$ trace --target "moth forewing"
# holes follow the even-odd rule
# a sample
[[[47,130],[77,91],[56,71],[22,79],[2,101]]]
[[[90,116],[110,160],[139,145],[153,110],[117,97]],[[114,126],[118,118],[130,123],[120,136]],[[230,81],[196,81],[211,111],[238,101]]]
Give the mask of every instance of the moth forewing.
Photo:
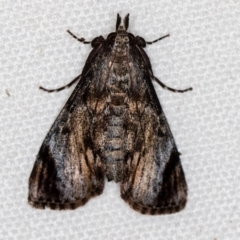
[[[124,19],[121,26],[121,16],[117,14],[116,32],[111,32],[105,40],[101,35],[90,42],[77,37],[69,31],[71,35],[79,41],[86,44],[91,43],[93,49],[89,55],[81,74],[70,83],[67,87],[79,80],[78,84],[49,131],[40,149],[29,180],[29,202],[33,207],[42,208],[48,207],[52,209],[74,209],[85,204],[89,199],[102,193],[104,186],[104,175],[110,181],[121,182],[121,197],[134,209],[144,214],[160,214],[173,213],[181,210],[185,207],[187,199],[187,187],[177,148],[168,124],[153,86],[152,80],[156,80],[161,86],[172,91],[184,92],[192,89],[178,90],[170,88],[165,85],[153,75],[150,60],[143,49],[147,44],[151,44],[170,35],[167,35],[152,42],[147,42],[141,37],[135,36],[127,31],[129,24],[129,13]],[[64,86],[53,91],[41,87],[41,89],[50,92],[63,90]]]

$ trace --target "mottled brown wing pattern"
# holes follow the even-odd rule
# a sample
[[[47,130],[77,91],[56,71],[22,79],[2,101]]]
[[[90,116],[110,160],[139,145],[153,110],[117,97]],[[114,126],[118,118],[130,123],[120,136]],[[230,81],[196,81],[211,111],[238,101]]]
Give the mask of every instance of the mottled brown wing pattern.
[[[144,51],[143,47],[166,37],[167,35],[152,42],[147,42],[142,38],[127,32],[129,21],[129,13],[124,19],[124,26],[121,25],[121,17],[117,15],[116,32],[110,33],[106,40],[101,36],[94,39],[91,44],[93,48],[85,64],[80,81],[54,123],[44,141],[39,152],[29,180],[29,203],[36,208],[67,209],[74,209],[86,203],[89,199],[102,193],[104,186],[104,176],[110,181],[121,182],[121,196],[132,208],[144,214],[158,214],[173,213],[181,210],[185,207],[187,199],[187,187],[177,148],[153,86],[152,80],[156,80],[161,86],[172,91],[182,92],[191,90],[191,88],[183,90],[175,90],[166,86],[153,75],[149,58]],[[84,43],[90,43],[80,38],[69,32],[74,38]],[[63,90],[63,87],[53,90],[40,89],[50,92]],[[67,86],[71,85],[78,79],[76,78]]]
[[[144,214],[158,214],[173,213],[182,210],[185,206],[187,199],[187,185],[185,179],[178,152],[172,135],[166,119],[152,84],[151,77],[152,72],[150,63],[144,55],[145,53],[141,48],[132,47],[130,52],[134,58],[134,69],[131,73],[138,72],[137,77],[133,76],[130,79],[135,79],[138,91],[138,97],[131,101],[132,106],[129,113],[133,116],[138,116],[138,121],[134,121],[140,125],[134,129],[137,129],[134,150],[129,156],[127,160],[127,166],[128,170],[124,180],[121,185],[121,197],[134,209]]]
[[[82,73],[82,78],[48,133],[41,147],[39,152],[29,180],[29,203],[36,208],[43,208],[48,207],[52,209],[74,209],[85,204],[90,198],[102,193],[104,186],[104,170],[98,152],[99,150],[92,140],[95,133],[91,130],[96,128],[95,120],[97,115],[99,122],[104,117],[101,111],[101,104],[97,104],[100,100],[99,96],[99,81],[104,81],[103,72],[107,70],[100,67],[100,64],[96,65],[91,64],[97,61],[103,64],[109,52],[106,45],[102,43],[91,52]],[[96,67],[100,68],[96,70]]]

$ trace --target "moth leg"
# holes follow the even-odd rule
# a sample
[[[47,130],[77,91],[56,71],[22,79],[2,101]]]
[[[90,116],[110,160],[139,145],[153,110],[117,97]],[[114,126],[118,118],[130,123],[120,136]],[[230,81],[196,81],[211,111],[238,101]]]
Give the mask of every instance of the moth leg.
[[[168,89],[170,91],[174,92],[178,92],[183,93],[184,92],[193,90],[193,88],[192,87],[182,90],[174,89],[169,87],[164,84],[158,79],[154,76],[151,77],[164,89]]]
[[[39,86],[39,90],[40,89],[47,92],[51,93],[52,92],[58,92],[70,87],[71,86],[77,81],[80,80],[81,76],[81,74],[75,78],[68,84],[62,87],[55,89],[48,89],[44,88],[41,86]]]
[[[170,34],[168,34],[155,40],[150,42],[145,42],[148,44],[152,44],[161,40],[165,38],[170,36]]]
[[[92,42],[90,41],[85,41],[85,39],[83,38],[79,38],[68,30],[67,31],[72,37],[85,44],[89,44]]]

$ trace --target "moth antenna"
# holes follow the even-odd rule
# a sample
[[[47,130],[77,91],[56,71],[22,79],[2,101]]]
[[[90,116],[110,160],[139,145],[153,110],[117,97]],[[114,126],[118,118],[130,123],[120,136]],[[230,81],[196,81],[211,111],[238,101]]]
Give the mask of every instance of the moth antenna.
[[[124,25],[126,32],[129,26],[129,13],[125,16],[124,21]]]
[[[153,79],[164,89],[166,89],[173,92],[177,92],[181,93],[189,91],[191,91],[194,89],[192,87],[185,89],[182,90],[171,88],[167,86],[163,83],[157,78],[154,76],[153,75]]]
[[[85,39],[83,38],[79,38],[71,32],[69,31],[71,30],[67,30],[67,31],[72,37],[85,44],[89,44],[92,42],[90,41],[85,41]]]
[[[148,44],[152,44],[163,39],[167,37],[170,37],[170,34],[168,34],[155,40],[150,42],[145,42]]]
[[[118,12],[117,17],[116,28],[116,32],[117,32],[119,25],[120,27],[121,22],[121,18]]]
[[[39,86],[39,90],[40,89],[47,92],[51,93],[54,92],[58,92],[70,87],[76,82],[80,80],[81,79],[81,75],[78,76],[71,81],[71,82],[64,86],[56,89],[47,89],[41,86]]]

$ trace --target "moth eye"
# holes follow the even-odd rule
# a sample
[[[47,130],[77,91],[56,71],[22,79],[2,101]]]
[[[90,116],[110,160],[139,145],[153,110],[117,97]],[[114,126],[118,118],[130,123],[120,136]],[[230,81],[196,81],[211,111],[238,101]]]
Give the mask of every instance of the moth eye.
[[[112,45],[115,41],[116,35],[116,33],[110,33],[107,38],[107,41],[111,43]]]
[[[104,39],[101,35],[100,37],[96,37],[96,38],[92,40],[91,45],[93,48],[94,48],[100,45],[104,40]]]
[[[128,34],[129,44],[131,45],[135,43],[135,36],[133,34],[129,33]]]
[[[141,37],[137,36],[136,39],[136,41],[137,45],[138,45],[143,48],[146,47],[146,41]]]

